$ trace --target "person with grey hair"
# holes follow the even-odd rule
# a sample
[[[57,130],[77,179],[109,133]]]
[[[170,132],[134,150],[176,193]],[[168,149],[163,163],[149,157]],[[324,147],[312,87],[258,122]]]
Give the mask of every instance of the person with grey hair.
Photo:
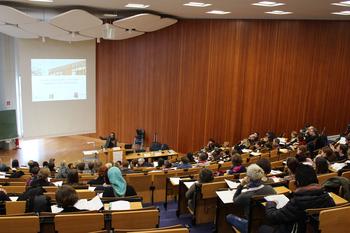
[[[264,184],[265,174],[262,168],[255,164],[251,164],[247,169],[247,176],[242,180],[240,185],[238,186],[233,199],[235,206],[242,207],[244,208],[244,214],[246,219],[238,217],[232,214],[227,215],[226,219],[228,223],[232,225],[236,228],[242,233],[246,233],[248,230],[248,223],[247,219],[249,215],[250,203],[251,197],[258,195],[269,195],[276,194],[275,190],[269,185]],[[242,192],[243,188],[245,190]]]
[[[143,158],[139,158],[138,161],[138,167],[152,167],[153,165],[149,163]]]
[[[63,160],[60,164],[59,170],[58,171],[56,175],[56,178],[67,178],[68,172],[69,172],[69,168],[67,166],[65,161]]]

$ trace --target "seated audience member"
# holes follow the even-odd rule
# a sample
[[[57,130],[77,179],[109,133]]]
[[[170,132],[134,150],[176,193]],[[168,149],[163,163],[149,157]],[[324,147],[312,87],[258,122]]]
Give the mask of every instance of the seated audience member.
[[[8,172],[9,171],[9,167],[5,164],[3,163],[1,157],[0,159],[0,172]]]
[[[16,159],[14,159],[13,161],[12,159],[11,168],[12,166],[12,170],[17,170],[19,167],[19,161]]]
[[[153,167],[153,165],[149,163],[143,158],[139,158],[138,161],[138,167]]]
[[[129,162],[126,160],[125,159],[122,163],[122,167],[121,165],[120,169],[123,175],[128,174],[134,173],[134,172],[133,170],[129,168]]]
[[[31,183],[37,179],[38,179],[38,175],[40,168],[35,166],[36,167],[32,167],[30,170],[31,176],[30,180],[29,178],[26,184],[27,186],[31,186]]]
[[[73,170],[69,170],[67,176],[66,180],[65,185],[69,185],[73,186],[73,187],[81,185],[79,183],[79,174],[77,170],[75,169],[71,169]]]
[[[267,202],[266,207],[266,216],[270,223],[276,226],[273,227],[269,226],[262,226],[260,233],[267,233],[302,232],[306,232],[306,222],[307,218],[305,210],[307,209],[320,208],[325,208],[335,206],[335,204],[331,196],[319,185],[315,171],[311,166],[301,164],[297,167],[295,175],[296,184],[297,188],[293,196],[287,204],[283,208],[277,209],[275,202]]]
[[[8,195],[7,194],[6,190],[5,190],[1,188],[0,189],[0,202],[9,201],[11,201]]]
[[[103,166],[101,168],[100,166],[98,173],[98,177],[96,179],[88,181],[87,184],[92,185],[103,185],[105,182],[105,176],[107,172],[107,167]]]
[[[74,169],[75,168],[73,163],[70,163],[67,165],[68,169]]]
[[[320,151],[320,154],[315,157],[315,159],[319,157],[324,157],[327,161],[331,162],[335,162],[337,159],[336,153],[334,153],[334,152],[330,147],[326,146],[327,147],[323,147]]]
[[[112,167],[108,169],[106,180],[107,185],[104,186],[103,190],[103,197],[120,197],[133,196],[137,195],[133,187],[128,185],[123,177],[121,172],[119,168],[115,167]]]
[[[338,162],[345,162],[348,158],[348,146],[344,144],[340,144],[335,148],[336,160]]]
[[[163,169],[165,167],[164,164],[165,162],[163,158],[159,158],[157,162],[158,162],[157,167],[156,165],[156,169]]]
[[[189,160],[190,163],[195,163],[195,161],[193,153],[190,152],[186,154],[186,156]]]
[[[69,172],[69,168],[66,166],[66,162],[64,161],[62,161],[58,170],[57,175],[56,173],[56,178],[67,178],[68,172]]]
[[[66,185],[62,185],[64,186],[59,187],[57,191],[56,192],[55,197],[58,207],[63,208],[63,211],[61,212],[76,212],[81,211],[74,206],[77,202],[79,199],[76,191],[73,187]]]
[[[55,167],[55,160],[56,159],[53,158],[49,159],[48,166],[48,167],[50,171],[50,175],[53,177],[55,177],[56,168]]]
[[[83,162],[79,162],[76,167],[79,173],[83,173],[85,169],[85,163]]]
[[[234,195],[233,200],[236,206],[244,208],[244,212],[245,218],[240,218],[232,214],[227,215],[226,219],[228,223],[232,225],[236,228],[242,233],[248,232],[248,223],[247,219],[249,215],[249,210],[251,198],[256,195],[267,195],[276,194],[275,190],[269,185],[264,184],[263,181],[265,174],[262,168],[255,164],[251,164],[247,169],[247,176],[243,179],[241,183],[238,187]],[[243,192],[242,191],[244,187],[247,191]]]
[[[96,170],[95,169],[95,163],[91,162],[88,163],[88,168],[91,174],[94,174]],[[121,163],[120,161],[119,161],[116,162],[119,164],[120,167]]]
[[[313,166],[313,162],[312,159],[309,158],[310,153],[308,151],[306,146],[302,145],[297,147],[297,153],[295,157],[296,157],[300,164],[301,163],[308,165]]]
[[[242,173],[246,172],[246,170],[244,166],[242,164],[242,158],[240,154],[236,153],[237,154],[233,154],[231,158],[232,166],[227,172],[227,173],[231,175],[234,174]]]
[[[43,161],[42,166],[44,168],[48,168],[48,164],[50,164],[46,161]]]
[[[183,156],[182,158],[181,156],[181,161],[178,165],[177,168],[180,169],[187,169],[192,168],[192,165],[191,165],[187,156]]]
[[[172,168],[172,164],[169,160],[165,160],[164,163],[164,169],[166,169],[167,170]]]
[[[38,173],[37,178],[38,179],[33,180],[30,185],[32,187],[52,186],[53,184],[48,181],[48,178],[50,174],[50,172],[48,168],[41,168]]]
[[[286,161],[286,171],[287,175],[285,177],[284,175],[284,180],[294,180],[295,178],[295,173],[296,169],[299,165],[300,164],[298,160],[294,157],[288,157]]]
[[[221,146],[217,143],[216,143],[214,139],[209,139],[209,140],[206,147],[207,151],[212,151],[216,148]]]
[[[265,174],[265,178],[264,176],[263,181],[266,184],[270,184],[275,183],[275,182],[272,177],[267,177],[271,172],[271,164],[270,160],[269,160],[266,158],[260,158],[256,163],[258,166],[262,168]]]
[[[326,158],[322,157],[317,157],[315,160],[315,166],[316,174],[318,175],[325,174],[330,172],[328,168],[329,164],[329,163]]]
[[[205,152],[200,152],[198,159],[198,161],[197,166],[200,167],[208,166],[210,163],[208,160],[207,162],[208,158],[208,154]]]
[[[214,180],[214,176],[212,171],[206,168],[202,168],[199,174],[199,178],[198,183],[193,184],[188,190],[185,195],[188,200],[188,206],[192,211],[194,210],[194,206],[193,201],[196,196],[196,190],[198,186],[199,188],[201,184],[205,183],[209,183],[213,181]]]

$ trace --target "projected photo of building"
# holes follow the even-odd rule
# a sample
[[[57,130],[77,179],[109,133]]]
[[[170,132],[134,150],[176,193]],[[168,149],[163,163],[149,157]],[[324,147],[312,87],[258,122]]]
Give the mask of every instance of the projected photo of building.
[[[48,72],[49,75],[86,75],[86,61],[84,60],[76,62],[73,63],[60,66],[49,69]]]

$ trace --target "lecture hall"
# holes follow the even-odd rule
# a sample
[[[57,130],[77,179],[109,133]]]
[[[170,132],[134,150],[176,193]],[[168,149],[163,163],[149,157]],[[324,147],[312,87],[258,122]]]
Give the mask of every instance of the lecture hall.
[[[344,233],[349,232],[350,206],[350,1],[344,0],[129,0],[1,0],[0,5],[0,233]]]

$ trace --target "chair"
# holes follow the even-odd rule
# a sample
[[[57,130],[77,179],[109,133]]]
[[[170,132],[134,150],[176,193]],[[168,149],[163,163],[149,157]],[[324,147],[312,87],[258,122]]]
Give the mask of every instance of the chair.
[[[153,189],[152,201],[155,202],[163,202],[165,201],[166,185],[167,180],[167,176],[165,173],[162,172],[158,173],[152,174],[153,185],[152,186],[154,190]]]
[[[127,183],[133,187],[137,193],[137,195],[142,197],[144,202],[145,203],[149,203],[151,202],[151,198],[152,192],[151,194],[152,180],[152,175],[138,174],[128,174],[127,173],[126,178]]]
[[[26,188],[25,186],[2,186],[3,189],[6,190],[7,193],[12,194],[23,194],[21,193],[25,192]]]
[[[205,167],[208,169],[214,171],[214,172],[218,170],[218,164],[211,164]]]
[[[293,193],[296,189],[296,185],[295,182],[297,181],[293,180],[290,180],[288,184],[288,189],[292,191]]]
[[[350,171],[346,171],[348,172],[344,172],[342,173],[342,177],[344,177],[348,179],[350,179]]]
[[[97,194],[93,191],[85,190],[76,190],[77,194],[79,199],[91,199],[95,197],[96,195]]]
[[[58,188],[57,186],[43,186],[43,189],[47,190],[45,191],[48,192],[55,192],[59,189]]]
[[[337,176],[337,173],[327,173],[329,174],[325,174],[319,175],[317,177],[320,185],[321,185],[327,181],[329,179],[333,177]]]
[[[77,213],[73,214],[64,214],[56,215],[54,218],[55,230],[59,233],[84,233],[94,231],[98,231],[104,229],[104,214],[100,213],[94,213],[82,214]]]
[[[349,228],[349,223],[345,220],[348,219],[350,215],[350,207],[339,207],[341,208],[336,208],[334,209],[321,211],[319,217],[319,222],[320,220],[319,227],[321,233],[339,233],[348,232]]]
[[[262,153],[260,157],[261,158],[271,159],[270,158],[270,153],[269,152],[267,153]]]
[[[176,225],[170,226],[158,228],[136,229],[118,229],[114,232],[116,233],[120,233],[137,232],[149,231],[160,230],[165,230],[176,229],[185,228],[180,224]]]
[[[252,156],[254,157],[250,157],[249,160],[249,164],[252,164],[257,162],[260,158],[260,156]]]
[[[154,208],[155,209],[143,209],[139,210],[123,211],[112,212],[111,215],[111,223],[112,229],[113,227],[117,233],[119,228],[120,229],[136,229],[155,228],[159,226],[159,220],[160,214],[158,209]]]
[[[6,201],[5,205],[6,211],[6,215],[20,214],[24,214],[26,209],[26,201],[18,201],[14,202],[10,201]]]
[[[9,186],[26,186],[26,182],[9,182],[9,184],[8,182]]]
[[[283,168],[284,167],[283,162],[283,160],[281,160],[277,161],[271,162],[271,168],[274,169]]]
[[[12,233],[24,233],[22,232],[29,233],[36,233],[40,232],[40,228],[39,217],[37,216],[17,216],[15,217],[0,217],[0,220],[1,232]]]

